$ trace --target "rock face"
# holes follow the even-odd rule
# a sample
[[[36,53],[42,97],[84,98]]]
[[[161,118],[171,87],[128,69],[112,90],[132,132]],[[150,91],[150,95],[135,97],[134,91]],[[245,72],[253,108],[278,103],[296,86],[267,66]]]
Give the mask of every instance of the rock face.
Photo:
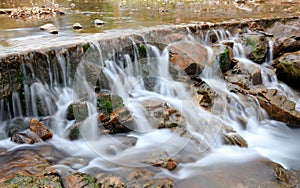
[[[189,42],[181,41],[179,42],[173,43],[169,49],[170,62],[177,65],[180,70],[184,70],[188,75],[192,75],[201,73],[207,61],[207,57],[208,55],[207,51],[205,47],[199,44],[193,42]]]
[[[264,62],[267,56],[269,48],[269,44],[267,39],[264,35],[257,33],[249,33],[243,35],[244,39],[243,43],[245,51],[247,57],[253,61],[260,64]]]
[[[287,53],[283,55],[279,58],[275,60],[274,61],[273,63],[277,70],[276,69],[276,73],[279,79],[285,82],[289,85],[294,87],[300,89],[299,80],[300,82],[300,51],[292,53]]]

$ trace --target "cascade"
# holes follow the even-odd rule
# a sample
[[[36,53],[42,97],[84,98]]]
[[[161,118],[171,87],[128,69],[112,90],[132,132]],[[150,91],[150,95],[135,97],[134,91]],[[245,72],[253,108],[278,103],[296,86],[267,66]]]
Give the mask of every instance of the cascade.
[[[32,67],[21,66],[24,82],[23,94],[13,93],[11,102],[4,100],[0,101],[0,117],[1,137],[0,146],[11,151],[27,147],[28,144],[21,145],[11,142],[5,132],[5,128],[16,118],[37,118],[44,121],[47,126],[54,132],[54,137],[48,141],[34,145],[49,144],[66,153],[68,157],[84,157],[89,158],[89,162],[85,165],[75,167],[56,163],[54,167],[62,171],[93,173],[95,169],[114,172],[126,172],[126,167],[142,167],[150,165],[144,162],[165,157],[181,156],[183,152],[198,156],[194,161],[183,163],[177,172],[163,171],[159,172],[158,176],[162,175],[178,179],[190,178],[197,171],[197,167],[209,166],[218,163],[231,163],[249,161],[262,156],[278,163],[287,168],[296,169],[300,167],[299,153],[299,130],[292,130],[283,123],[270,119],[257,100],[251,95],[243,96],[233,91],[227,84],[218,65],[209,63],[214,59],[214,52],[211,46],[212,42],[219,44],[226,40],[234,43],[233,56],[245,67],[251,66],[257,68],[261,71],[263,85],[269,89],[275,88],[296,103],[296,109],[300,108],[299,94],[285,84],[279,82],[275,74],[269,68],[272,58],[271,54],[266,63],[259,65],[246,58],[244,51],[236,36],[225,30],[214,30],[196,35],[190,32],[184,40],[204,45],[208,53],[208,61],[201,74],[195,76],[207,84],[217,96],[209,111],[200,105],[195,96],[196,92],[192,85],[193,81],[189,75],[169,63],[169,53],[172,43],[164,45],[155,45],[145,37],[138,43],[131,39],[128,45],[124,45],[118,49],[105,49],[109,46],[97,42],[91,43],[77,67],[74,77],[71,76],[70,58],[58,50],[55,54],[59,64],[52,65],[50,60],[46,59],[48,73],[39,77]],[[130,145],[118,140],[116,135],[105,134],[105,129],[99,121],[99,115],[97,103],[100,95],[111,95],[113,111],[117,111],[119,107],[114,106],[114,102],[121,102],[131,115],[133,119],[131,124],[124,125],[127,132],[119,135],[129,138],[135,138],[136,144]],[[248,142],[248,148],[242,148],[224,145],[221,138],[224,125],[232,128]],[[156,114],[162,112],[153,110],[158,107],[170,109],[167,113],[177,113],[178,126],[173,129],[162,128],[158,129],[161,124],[156,118]],[[85,104],[88,114],[84,121],[79,121],[79,116],[74,113],[75,119],[67,120],[68,110],[71,104]],[[80,132],[80,138],[72,140],[67,136],[74,125],[79,126]]]

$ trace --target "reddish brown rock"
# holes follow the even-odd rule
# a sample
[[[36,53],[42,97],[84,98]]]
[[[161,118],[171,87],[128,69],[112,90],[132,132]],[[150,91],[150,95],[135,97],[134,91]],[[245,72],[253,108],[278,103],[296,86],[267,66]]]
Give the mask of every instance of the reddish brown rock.
[[[53,134],[49,128],[48,128],[39,121],[36,119],[32,118],[30,121],[30,131],[34,133],[43,140],[44,140],[44,141],[53,137]]]
[[[199,44],[194,42],[189,42],[181,41],[173,44],[171,46],[169,50],[170,58],[170,62],[178,66],[179,69],[185,71],[188,75],[192,75],[201,73],[207,61],[207,57],[208,55],[207,51],[205,47]]]

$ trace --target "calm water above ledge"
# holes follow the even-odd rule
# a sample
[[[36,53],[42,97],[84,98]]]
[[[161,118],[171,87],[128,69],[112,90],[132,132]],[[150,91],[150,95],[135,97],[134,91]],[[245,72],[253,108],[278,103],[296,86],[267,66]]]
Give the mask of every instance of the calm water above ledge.
[[[139,29],[144,27],[174,24],[186,24],[204,22],[209,22],[238,21],[245,18],[280,17],[295,15],[300,15],[300,9],[296,1],[291,1],[297,4],[286,3],[281,0],[267,0],[261,3],[257,3],[253,0],[245,3],[236,3],[232,0],[205,0],[189,1],[159,0],[102,0],[93,1],[91,0],[56,0],[57,5],[65,9],[66,14],[52,18],[33,20],[12,19],[6,15],[0,15],[0,53],[7,53],[20,50],[36,48],[51,44],[56,45],[64,44],[71,40],[80,40],[81,37],[95,33],[105,33],[115,31],[121,31],[131,29]],[[26,0],[19,0],[15,1],[7,0],[2,0],[0,6],[0,8],[7,8],[25,6],[32,6],[31,2]],[[59,31],[59,35],[52,35],[39,29],[40,26],[46,23],[53,23]],[[51,6],[47,0],[37,0],[32,1],[35,6]],[[72,30],[72,25],[78,21],[84,28],[79,31]],[[105,24],[101,26],[95,26],[93,22],[96,19],[104,20]]]

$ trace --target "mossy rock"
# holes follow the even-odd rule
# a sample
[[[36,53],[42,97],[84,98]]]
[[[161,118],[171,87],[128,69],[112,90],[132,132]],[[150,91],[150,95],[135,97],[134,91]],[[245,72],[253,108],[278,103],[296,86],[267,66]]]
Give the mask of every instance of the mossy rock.
[[[231,65],[231,60],[233,56],[233,54],[232,50],[229,46],[225,45],[213,45],[212,48],[214,52],[215,59],[215,63],[219,64],[220,69],[222,73],[223,73],[230,69]]]
[[[68,106],[66,117],[68,120],[72,120],[76,119],[76,121],[81,122],[79,121],[84,121],[88,116],[88,107],[86,103],[82,102],[83,103],[73,103]]]
[[[12,120],[11,120],[5,128],[6,135],[9,137],[13,136],[14,134],[25,130],[29,128],[29,123],[24,121],[24,118],[16,118]]]
[[[299,86],[300,78],[300,51],[292,53],[287,53],[282,56],[276,60],[274,61],[276,69],[276,73],[279,79],[283,81],[289,85],[295,88],[300,89],[300,84]]]
[[[114,95],[104,95],[100,94],[97,99],[97,108],[98,112],[102,112],[107,115],[123,107],[124,107],[123,100],[121,97]]]
[[[260,64],[265,62],[269,49],[269,44],[267,39],[264,35],[260,34],[253,33],[251,34],[246,34],[244,35],[245,41],[245,52],[247,57],[253,61]]]

